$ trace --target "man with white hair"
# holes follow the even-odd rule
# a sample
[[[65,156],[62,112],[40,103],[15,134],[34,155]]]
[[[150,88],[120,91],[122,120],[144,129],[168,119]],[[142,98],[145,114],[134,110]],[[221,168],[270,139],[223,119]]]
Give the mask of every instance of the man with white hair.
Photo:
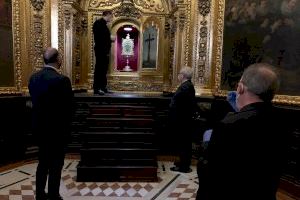
[[[170,107],[170,111],[169,115],[170,117],[170,121],[174,135],[175,144],[177,153],[179,153],[179,162],[174,163],[175,166],[170,168],[173,171],[177,171],[185,173],[188,173],[192,171],[190,168],[192,152],[192,119],[196,106],[195,91],[193,83],[191,82],[193,71],[190,67],[184,66],[180,71],[178,75],[178,79],[181,85],[179,86],[171,100]]]

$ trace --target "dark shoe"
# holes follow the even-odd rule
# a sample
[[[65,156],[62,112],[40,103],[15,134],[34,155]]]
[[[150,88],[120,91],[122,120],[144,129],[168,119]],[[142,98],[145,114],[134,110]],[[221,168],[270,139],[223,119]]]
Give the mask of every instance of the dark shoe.
[[[59,195],[60,196],[51,197],[49,196],[48,200],[63,200],[63,198]]]
[[[48,194],[47,193],[44,193],[36,195],[35,199],[38,200],[48,200]]]
[[[178,167],[171,167],[170,169],[171,171],[175,171],[184,173],[188,173],[192,172],[192,169],[190,168],[186,169],[182,169]]]

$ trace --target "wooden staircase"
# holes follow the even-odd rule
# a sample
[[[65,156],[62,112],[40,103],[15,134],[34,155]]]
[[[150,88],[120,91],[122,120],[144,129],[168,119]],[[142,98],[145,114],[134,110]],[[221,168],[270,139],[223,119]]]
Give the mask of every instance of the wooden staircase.
[[[155,126],[155,107],[150,103],[145,103],[142,101],[136,101],[132,102],[129,100],[123,103],[109,101],[100,101],[96,98],[95,102],[86,102],[85,106],[89,111],[84,123],[85,127],[79,132],[81,144],[80,154],[81,158],[77,168],[77,181],[81,182],[100,181],[157,181],[157,158],[158,151],[156,142]]]

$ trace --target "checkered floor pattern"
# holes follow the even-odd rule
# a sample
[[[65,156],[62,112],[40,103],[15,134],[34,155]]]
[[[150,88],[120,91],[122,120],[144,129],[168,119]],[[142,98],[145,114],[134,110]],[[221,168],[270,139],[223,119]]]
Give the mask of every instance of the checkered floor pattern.
[[[159,182],[76,182],[76,167],[78,163],[78,160],[66,160],[62,175],[60,193],[65,200],[73,199],[76,200],[86,199],[113,200],[117,199],[124,200],[146,199],[159,200],[181,200],[185,199],[194,200],[197,189],[196,178],[196,170],[194,166],[193,172],[188,174],[183,174],[169,171],[168,169],[172,166],[171,162],[159,162],[159,168],[158,170]],[[34,200],[35,188],[35,177],[36,163],[22,166],[0,173],[0,200]]]

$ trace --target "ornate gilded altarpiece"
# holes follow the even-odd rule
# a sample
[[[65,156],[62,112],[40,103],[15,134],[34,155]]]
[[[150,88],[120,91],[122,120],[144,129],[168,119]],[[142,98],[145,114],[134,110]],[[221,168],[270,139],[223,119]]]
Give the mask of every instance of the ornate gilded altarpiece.
[[[21,93],[27,91],[28,80],[31,74],[43,66],[42,54],[45,47],[52,45],[51,25],[56,23],[58,41],[56,45],[64,58],[61,72],[70,77],[74,88],[79,89],[87,89],[91,91],[93,82],[94,60],[92,24],[97,18],[101,16],[104,10],[112,10],[114,17],[110,27],[114,35],[120,26],[127,25],[135,26],[139,31],[141,40],[143,40],[143,34],[146,27],[153,26],[157,29],[157,59],[156,66],[152,68],[143,68],[140,58],[137,72],[122,72],[115,70],[114,52],[112,49],[111,56],[110,69],[108,75],[108,85],[112,91],[129,91],[147,93],[159,93],[163,91],[173,91],[178,87],[177,74],[182,66],[187,65],[193,68],[195,74],[193,79],[198,95],[211,95],[214,82],[214,69],[209,62],[210,49],[211,5],[209,0],[121,0],[25,0],[12,0],[13,16],[14,69],[15,73],[15,80],[14,87],[0,89],[0,93]],[[53,8],[57,8],[57,17],[51,15]],[[141,44],[139,51],[141,55],[144,48]]]

